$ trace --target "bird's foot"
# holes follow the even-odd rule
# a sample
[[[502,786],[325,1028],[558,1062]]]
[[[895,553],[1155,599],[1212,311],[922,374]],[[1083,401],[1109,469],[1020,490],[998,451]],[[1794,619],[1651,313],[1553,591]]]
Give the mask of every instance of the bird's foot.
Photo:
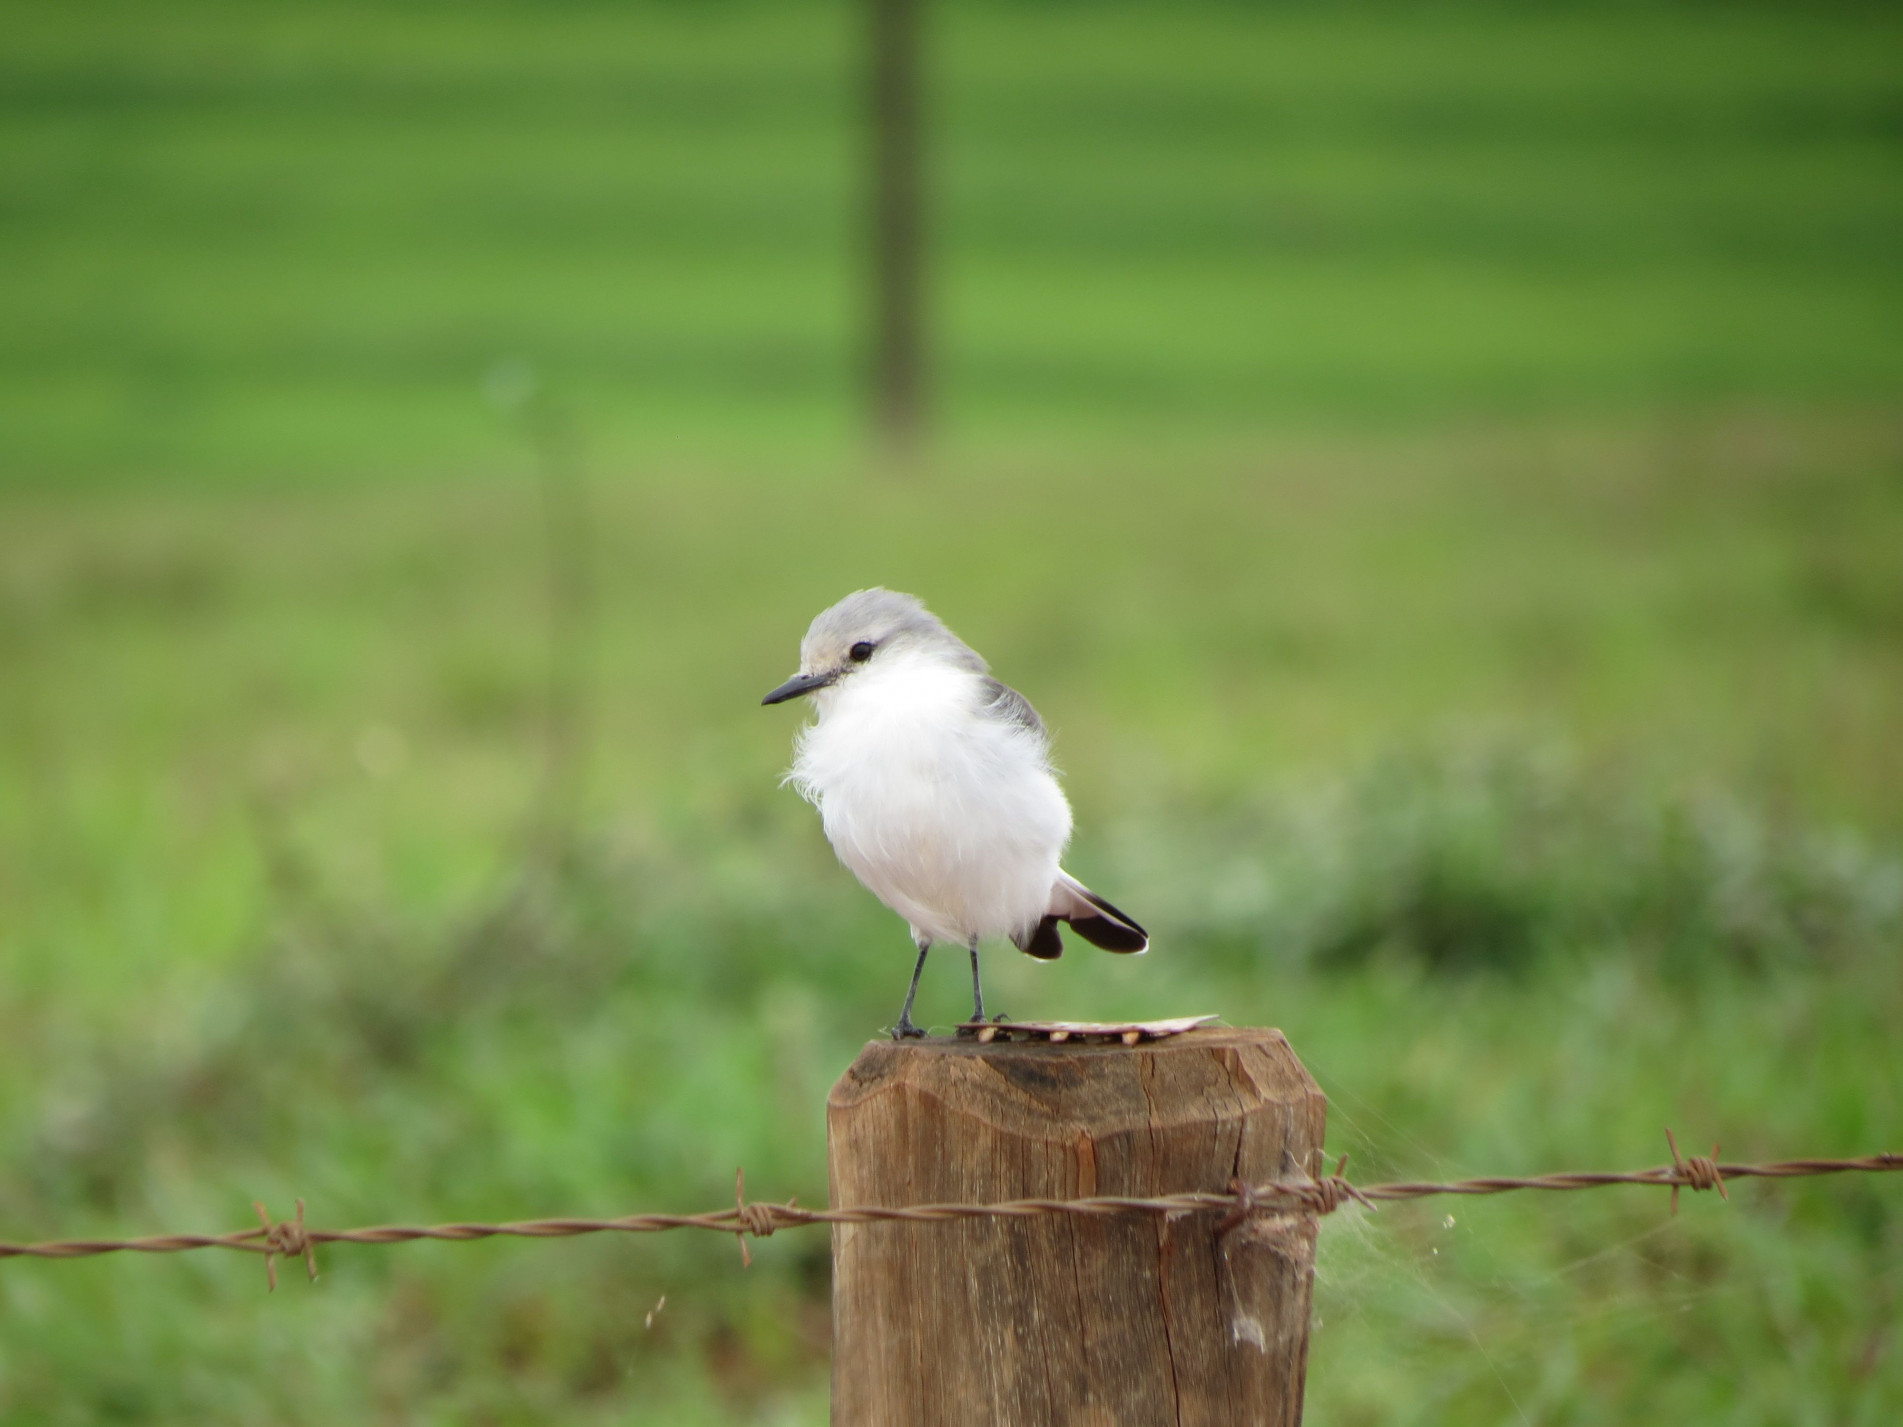
[[[890,1034],[893,1040],[898,1041],[915,1038],[923,1038],[927,1037],[927,1032],[913,1023],[909,1017],[902,1017],[898,1024],[891,1028]]]

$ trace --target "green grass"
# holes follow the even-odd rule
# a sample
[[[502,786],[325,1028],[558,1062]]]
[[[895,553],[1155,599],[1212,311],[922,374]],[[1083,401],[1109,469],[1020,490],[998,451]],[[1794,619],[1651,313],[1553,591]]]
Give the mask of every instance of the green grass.
[[[12,8],[0,66],[0,1035],[0,1239],[240,1227],[254,1197],[328,1225],[716,1206],[744,1164],[753,1196],[824,1200],[823,1093],[903,992],[905,933],[835,865],[810,811],[778,786],[795,716],[756,707],[820,605],[872,581],[920,591],[1047,716],[1080,818],[1072,865],[1152,926],[1150,958],[989,959],[992,996],[1017,1015],[1218,1012],[1285,1028],[1330,1095],[1330,1145],[1365,1179],[1659,1163],[1665,1125],[1740,1158],[1897,1149],[1903,905],[1903,431],[1899,431],[1895,22],[1874,13],[939,8],[944,443],[908,477],[854,454],[851,23],[844,8],[326,5]],[[255,1260],[198,1256],[0,1265],[0,1421],[824,1421],[826,1240],[790,1232],[754,1248],[693,1237],[333,1250],[267,1299]],[[1644,1190],[1347,1212],[1323,1230],[1310,1392],[1314,1422],[1889,1422],[1903,1393],[1897,1185],[1845,1177],[1695,1197],[1675,1220]],[[511,359],[528,360],[583,438],[582,538],[557,545],[589,593],[551,652],[543,474],[483,386]],[[549,665],[566,653],[583,736],[547,781]],[[920,1004],[941,1025],[959,1010],[956,967],[931,967]]]
[[[1240,6],[940,7],[934,22],[934,150],[945,417],[959,442],[1175,435],[1794,400],[1885,402],[1903,375],[1902,192],[1894,181],[1897,20],[1875,12],[1471,9],[1253,12]],[[497,468],[493,437],[475,392],[495,361],[527,356],[588,404],[603,454],[636,461],[684,448],[747,460],[834,452],[854,429],[858,120],[855,12],[845,5],[218,5],[13,6],[0,71],[0,264],[0,479],[16,482],[322,480]]]

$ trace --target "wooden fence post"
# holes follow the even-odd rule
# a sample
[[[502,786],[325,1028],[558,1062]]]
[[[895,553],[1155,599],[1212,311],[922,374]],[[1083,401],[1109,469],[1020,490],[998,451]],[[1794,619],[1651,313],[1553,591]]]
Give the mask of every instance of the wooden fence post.
[[[931,1427],[935,1424],[1092,1427],[1225,1427],[1300,1423],[1317,1221],[1305,1216],[1256,1214],[1222,1235],[1218,1213],[1174,1216],[1056,1217],[836,1226],[833,1232],[834,1353],[832,1419],[836,1427]],[[1130,1046],[938,1040],[869,1043],[828,1097],[831,1203],[844,1206],[1226,1191],[1236,1175],[1253,1184],[1307,1170],[1324,1139],[1325,1100],[1278,1030],[1207,1030]]]

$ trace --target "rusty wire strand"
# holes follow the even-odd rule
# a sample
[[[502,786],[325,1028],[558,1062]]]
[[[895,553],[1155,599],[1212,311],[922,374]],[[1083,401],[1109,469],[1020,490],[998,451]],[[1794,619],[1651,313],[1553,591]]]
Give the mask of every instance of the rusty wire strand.
[[[314,1250],[320,1244],[385,1245],[423,1240],[461,1242],[501,1237],[563,1238],[600,1233],[645,1233],[692,1229],[735,1234],[747,1262],[746,1239],[817,1224],[930,1223],[980,1219],[1021,1219],[1057,1215],[1093,1218],[1223,1211],[1222,1232],[1258,1213],[1299,1213],[1319,1219],[1351,1201],[1367,1207],[1440,1195],[1491,1195],[1520,1190],[1569,1191],[1616,1185],[1647,1185],[1671,1188],[1675,1213],[1678,1190],[1718,1190],[1727,1200],[1726,1181],[1745,1178],[1784,1179],[1854,1172],[1903,1172],[1903,1154],[1890,1152],[1849,1159],[1808,1158],[1767,1163],[1720,1163],[1713,1157],[1682,1157],[1668,1130],[1673,1163],[1640,1170],[1571,1172],[1522,1177],[1494,1176],[1450,1182],[1405,1181],[1356,1186],[1344,1178],[1345,1155],[1333,1174],[1233,1185],[1228,1192],[1192,1192],[1152,1197],[1096,1196],[1068,1199],[1032,1198],[986,1204],[969,1203],[805,1209],[795,1205],[745,1201],[743,1176],[737,1173],[734,1207],[692,1214],[645,1213],[611,1218],[552,1218],[496,1223],[450,1223],[427,1226],[388,1225],[339,1230],[306,1228],[300,1199],[295,1220],[273,1223],[261,1204],[256,1206],[262,1226],[222,1235],[162,1235],[139,1238],[70,1240],[27,1244],[0,1242],[0,1258],[74,1259],[118,1252],[169,1253],[215,1248],[264,1254],[269,1282],[275,1287],[277,1256],[303,1257],[311,1279],[316,1277]]]

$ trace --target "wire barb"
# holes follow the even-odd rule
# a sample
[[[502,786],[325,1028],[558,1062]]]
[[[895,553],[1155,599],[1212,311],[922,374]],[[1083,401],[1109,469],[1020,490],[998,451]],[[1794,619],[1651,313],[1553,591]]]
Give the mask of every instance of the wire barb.
[[[1371,1210],[1376,1207],[1373,1201],[1361,1190],[1345,1178],[1345,1168],[1349,1155],[1345,1152],[1339,1157],[1334,1174],[1313,1179],[1301,1197],[1304,1209],[1313,1216],[1320,1217],[1333,1213],[1345,1203],[1351,1201],[1356,1202]]]
[[[1291,1209],[1317,1219],[1333,1213],[1348,1202],[1357,1202],[1371,1210],[1377,1207],[1368,1195],[1345,1178],[1346,1152],[1340,1157],[1332,1174],[1319,1173],[1327,1167],[1324,1155],[1318,1150],[1311,1162],[1312,1167],[1305,1178],[1271,1182],[1262,1186],[1252,1186],[1238,1178],[1231,1181],[1230,1189],[1235,1201],[1218,1225],[1218,1236],[1226,1235],[1253,1214],[1265,1208]]]
[[[1710,1157],[1694,1156],[1688,1159],[1682,1159],[1672,1131],[1668,1126],[1665,1131],[1673,1161],[1673,1169],[1676,1176],[1672,1181],[1671,1214],[1675,1217],[1678,1211],[1678,1195],[1681,1187],[1688,1187],[1695,1192],[1717,1188],[1722,1199],[1728,1201],[1729,1196],[1716,1160],[1721,1148],[1715,1143]]]
[[[318,1275],[315,1260],[315,1246],[305,1227],[305,1203],[301,1197],[295,1201],[296,1212],[294,1221],[273,1222],[264,1205],[255,1200],[253,1206],[261,1222],[268,1291],[274,1292],[277,1285],[276,1259],[278,1255],[304,1258],[309,1280],[314,1283]]]
[[[734,1216],[738,1225],[734,1232],[742,1253],[743,1267],[751,1267],[751,1256],[746,1241],[748,1236],[767,1238],[777,1231],[782,1207],[763,1203],[748,1203],[744,1197],[744,1168],[736,1168]],[[796,1201],[790,1199],[783,1211],[792,1211]]]

